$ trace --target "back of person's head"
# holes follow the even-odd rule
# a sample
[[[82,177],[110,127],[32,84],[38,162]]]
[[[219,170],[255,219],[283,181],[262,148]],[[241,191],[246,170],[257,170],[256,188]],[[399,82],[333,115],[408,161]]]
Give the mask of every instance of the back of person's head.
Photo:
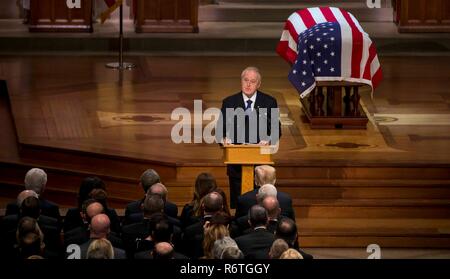
[[[110,221],[109,217],[105,214],[101,213],[102,214],[98,214],[93,217],[92,218],[90,226],[90,237],[93,238],[106,238],[108,235],[110,231]]]
[[[281,213],[281,209],[278,201],[276,197],[271,196],[268,196],[262,201],[262,205],[267,211],[269,219],[277,219]]]
[[[194,200],[200,201],[204,196],[217,188],[217,186],[216,179],[211,174],[207,173],[202,173],[197,176],[195,184],[194,193]]]
[[[282,253],[289,249],[289,245],[282,239],[276,239],[273,243],[270,249],[269,254],[269,258],[272,259],[279,259]]]
[[[26,173],[24,181],[25,187],[25,189],[29,190],[33,190],[35,192],[39,195],[43,193],[45,189],[45,187],[47,183],[47,175],[44,170],[37,168],[32,168]]]
[[[214,214],[214,213],[222,210],[223,208],[223,196],[216,192],[212,192],[210,193],[209,193],[204,197],[202,202],[203,206],[203,210],[205,214]]]
[[[153,259],[173,259],[174,257],[174,249],[172,245],[170,243],[166,242],[160,242],[155,245],[152,253],[153,257]]]
[[[44,240],[44,236],[35,218],[28,217],[24,217],[19,220],[16,231],[16,243],[20,246],[26,245],[30,244],[29,250],[36,249],[36,245],[35,241],[39,238],[40,244],[40,249],[43,249],[45,245],[43,241]],[[33,255],[32,253],[28,253],[29,255]]]
[[[88,199],[89,199],[89,194],[95,189],[101,189],[106,190],[106,186],[104,182],[98,177],[94,176],[90,176],[83,179],[80,186],[77,199],[78,201],[78,205],[79,209],[82,209],[83,202]]]
[[[29,196],[24,200],[23,201],[20,208],[20,216],[22,217],[27,216],[35,219],[39,218],[41,210],[40,209],[40,204],[39,199],[33,196]]]
[[[222,209],[226,214],[231,215],[230,210],[228,204],[227,196],[224,190],[220,188],[216,188],[213,192],[215,192],[219,193],[222,197],[222,201],[223,207]]]
[[[97,189],[93,189],[89,194],[89,198],[93,199],[100,203],[101,203],[105,210],[107,207],[107,199],[108,195],[106,191],[106,190],[98,188]]]
[[[268,221],[268,217],[267,212],[265,208],[259,205],[255,205],[250,208],[248,215],[248,219],[250,224],[253,228],[260,226],[266,226]]]
[[[269,196],[276,197],[277,197],[277,190],[275,186],[271,184],[265,184],[259,188],[256,196],[258,204],[261,204],[264,199]]]
[[[152,195],[147,195],[144,201],[143,205],[143,209],[144,217],[148,218],[155,213],[159,213],[163,212],[164,208],[164,201],[160,195],[154,194]]]
[[[40,234],[35,232],[28,232],[19,239],[18,246],[19,250],[20,258],[25,259],[31,256],[36,255],[41,255],[44,248],[43,239],[42,239]]]
[[[227,226],[223,224],[219,223],[213,223],[209,222],[204,228],[204,233],[203,246],[204,256],[209,259],[213,258],[213,248],[215,241],[224,237],[229,236],[229,232]]]
[[[144,193],[147,193],[149,188],[153,185],[160,182],[160,177],[158,173],[155,170],[151,169],[147,169],[147,170],[143,172],[140,178],[140,183],[144,191]]]
[[[297,227],[295,223],[292,219],[285,217],[280,220],[279,221],[276,229],[276,233],[275,234],[277,238],[280,238],[285,240],[291,249],[293,247],[297,239],[298,234],[297,233]]]
[[[104,238],[100,238],[92,241],[89,246],[87,251],[86,258],[89,259],[114,259],[114,249],[110,241]]]
[[[85,221],[85,222],[90,223],[92,218],[97,215],[103,213],[104,213],[104,208],[102,204],[98,202],[94,199],[88,199],[83,202],[82,209],[83,217]]]
[[[267,165],[262,165],[255,167],[255,184],[258,186],[262,186],[266,184],[270,184],[275,185],[276,179],[276,171],[274,167]]]
[[[297,250],[290,248],[288,249],[280,255],[279,259],[303,259],[303,257]]]
[[[151,218],[152,223],[153,222],[151,235],[154,243],[165,242],[171,243],[172,241],[173,229],[173,224],[169,222],[168,218],[163,214],[159,213],[156,214],[154,214]]]
[[[38,194],[32,190],[24,190],[19,193],[16,200],[16,203],[19,208],[21,207],[24,200],[29,197],[34,197],[39,198]]]
[[[215,241],[212,250],[212,254],[215,260],[216,259],[223,259],[223,255],[226,249],[231,248],[229,247],[235,248],[239,250],[237,243],[231,237],[227,236],[220,238]]]
[[[244,255],[242,251],[237,247],[228,247],[224,249],[222,255],[222,259],[244,259]]]
[[[231,220],[231,216],[225,212],[221,211],[217,211],[219,212],[214,213],[209,220],[209,224],[212,225],[222,225],[227,226],[230,224]]]
[[[194,196],[192,201],[191,204],[193,207],[193,212],[194,216],[200,216],[202,215],[202,211],[201,207],[202,199],[209,193],[216,190],[217,189],[217,185],[216,180],[211,174],[207,173],[202,173],[197,176],[194,189]]]
[[[155,183],[149,189],[148,188],[147,195],[160,195],[164,202],[168,201],[167,200],[168,189],[161,183]]]

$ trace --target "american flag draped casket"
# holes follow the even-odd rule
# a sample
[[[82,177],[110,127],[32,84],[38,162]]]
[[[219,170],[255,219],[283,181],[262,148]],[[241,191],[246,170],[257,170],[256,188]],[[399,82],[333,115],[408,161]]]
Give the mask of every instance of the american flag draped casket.
[[[331,7],[321,7],[319,8],[310,8],[297,11],[290,15],[286,23],[276,50],[279,55],[292,65],[288,78],[300,94],[302,98],[308,95],[316,86],[316,81],[344,81],[368,84],[374,90],[382,79],[382,72],[374,44],[353,15],[342,9]]]

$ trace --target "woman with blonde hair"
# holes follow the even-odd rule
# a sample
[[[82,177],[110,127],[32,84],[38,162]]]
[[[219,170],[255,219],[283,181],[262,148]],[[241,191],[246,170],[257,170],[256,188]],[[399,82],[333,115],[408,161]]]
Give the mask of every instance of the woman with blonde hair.
[[[229,236],[228,226],[231,220],[230,216],[223,212],[218,212],[211,217],[211,219],[204,224],[204,232],[203,247],[204,259],[214,259],[213,250],[215,241],[223,238]]]
[[[88,248],[86,258],[89,259],[114,259],[114,250],[112,245],[110,241],[104,238],[99,238],[101,239],[96,239],[91,242]]]

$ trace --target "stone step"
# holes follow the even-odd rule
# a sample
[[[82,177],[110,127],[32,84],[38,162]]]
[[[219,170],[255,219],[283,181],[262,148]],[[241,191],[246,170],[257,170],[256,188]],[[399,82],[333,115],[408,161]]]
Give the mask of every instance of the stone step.
[[[394,247],[426,247],[431,248],[446,247],[450,247],[450,219],[445,219],[417,218],[371,219],[335,218],[337,219],[315,218],[297,218],[297,223],[299,227],[299,238],[301,247],[366,247],[371,244],[378,244],[381,248]]]

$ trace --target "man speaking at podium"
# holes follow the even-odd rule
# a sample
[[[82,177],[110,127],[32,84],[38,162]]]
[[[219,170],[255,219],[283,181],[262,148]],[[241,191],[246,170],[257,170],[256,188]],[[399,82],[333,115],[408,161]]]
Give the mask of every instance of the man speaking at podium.
[[[258,144],[264,146],[277,143],[281,133],[281,126],[279,122],[279,112],[276,99],[258,90],[261,84],[261,75],[257,67],[248,67],[241,73],[241,91],[224,99],[222,103],[220,124],[222,124],[223,133],[221,139],[221,143],[225,145],[232,144]],[[237,197],[241,194],[241,165],[229,165],[227,167],[227,174],[229,178],[230,194],[230,208],[236,208]],[[278,130],[272,134],[272,128],[277,126]]]

